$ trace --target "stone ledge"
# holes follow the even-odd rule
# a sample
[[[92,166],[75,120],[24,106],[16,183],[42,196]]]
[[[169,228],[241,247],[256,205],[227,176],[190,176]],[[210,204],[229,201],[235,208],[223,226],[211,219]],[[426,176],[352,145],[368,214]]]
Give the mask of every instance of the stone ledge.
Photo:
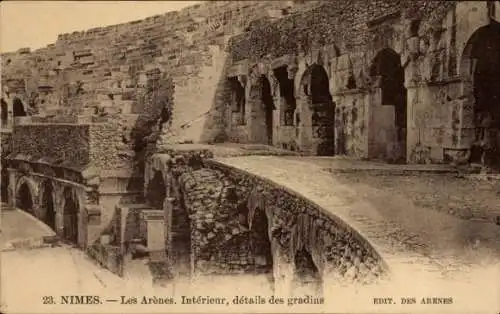
[[[85,209],[86,209],[88,220],[88,224],[91,225],[100,225],[101,221],[102,209],[100,205],[87,205]]]
[[[164,214],[163,210],[147,209],[145,209],[141,211],[141,218],[145,220],[152,221],[159,220],[163,221],[164,219]]]

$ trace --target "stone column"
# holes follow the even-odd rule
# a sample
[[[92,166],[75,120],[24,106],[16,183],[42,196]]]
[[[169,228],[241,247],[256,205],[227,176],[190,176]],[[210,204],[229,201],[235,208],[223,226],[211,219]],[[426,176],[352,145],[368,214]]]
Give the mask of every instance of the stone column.
[[[274,283],[274,295],[282,297],[287,297],[291,295],[292,282],[294,277],[295,267],[294,263],[290,259],[288,255],[288,251],[280,245],[275,239],[271,240],[271,245],[273,260],[273,274],[275,282]]]
[[[298,109],[297,111],[300,117],[300,123],[298,124],[299,132],[299,144],[301,150],[310,153],[313,145],[312,140],[313,133],[312,120],[312,111],[310,107],[310,97],[305,95],[301,95],[297,100],[297,105]]]
[[[165,260],[165,219],[163,211],[157,210],[144,210],[141,212],[142,218],[146,223],[147,233],[147,249],[150,254],[150,259],[153,260],[160,261]]]
[[[7,169],[9,177],[8,192],[8,204],[13,207],[16,205],[16,192],[15,190],[17,182],[17,171],[14,169]]]
[[[63,194],[63,187],[58,185],[54,185],[54,194],[55,196],[54,201],[54,205],[56,213],[55,222],[55,230],[57,235],[62,238],[64,237],[64,204],[65,202]]]

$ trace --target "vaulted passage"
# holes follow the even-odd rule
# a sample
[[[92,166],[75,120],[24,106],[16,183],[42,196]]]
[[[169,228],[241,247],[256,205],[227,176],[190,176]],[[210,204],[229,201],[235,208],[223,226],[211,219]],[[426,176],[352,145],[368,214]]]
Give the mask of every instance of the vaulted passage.
[[[34,214],[33,209],[33,202],[32,193],[27,183],[25,182],[21,184],[17,193],[16,207],[21,209],[33,215]]]
[[[19,117],[26,116],[27,114],[24,108],[24,106],[22,102],[19,98],[15,97],[13,101],[13,116],[15,117]]]
[[[253,218],[251,222],[250,237],[250,246],[252,250],[254,259],[255,273],[266,273],[271,274],[273,265],[271,250],[271,246],[269,238],[268,229],[268,220],[266,216],[264,211],[259,208],[257,208],[254,213]]]
[[[164,200],[166,196],[166,188],[163,177],[162,173],[160,171],[156,171],[153,177],[148,184],[147,197],[148,202],[154,207],[158,209],[164,208],[163,207]]]
[[[54,192],[52,184],[49,180],[45,180],[42,185],[42,199],[41,208],[43,215],[43,221],[50,227],[55,231],[56,225],[55,227],[56,211],[55,213],[53,194]]]
[[[322,291],[322,279],[318,269],[314,263],[311,254],[304,249],[301,249],[296,253],[294,263],[295,261],[295,272],[293,292],[296,296],[298,296],[306,294],[321,295]]]
[[[261,93],[261,97],[262,105],[261,109],[265,118],[265,124],[266,130],[265,128],[267,142],[266,144],[272,145],[273,141],[273,112],[275,108],[273,101],[271,86],[269,81],[265,75],[260,76]]]
[[[64,239],[69,242],[74,244],[78,244],[78,230],[79,210],[79,206],[78,201],[74,192],[71,188],[67,187],[63,190],[64,204],[63,213],[64,229]]]
[[[381,95],[380,104],[383,106],[394,106],[394,120],[385,126],[379,119],[373,119],[374,128],[387,127],[388,130],[394,129],[395,137],[389,136],[387,142],[394,142],[394,146],[386,157],[391,161],[401,163],[406,162],[406,144],[407,122],[407,92],[404,86],[404,70],[401,64],[401,56],[391,49],[387,48],[379,52],[376,56],[372,64],[370,71],[371,77],[379,81],[379,87],[381,90]]]
[[[471,161],[476,162],[480,162],[488,166],[495,168],[500,169],[500,78],[500,23],[493,21],[488,25],[481,28],[475,32],[469,41],[469,45],[472,45],[470,53],[471,63],[471,69],[473,76],[474,100],[475,98],[474,111],[476,130],[475,138],[476,146],[475,153]]]
[[[280,121],[281,125],[288,126],[294,125],[294,114],[296,107],[296,99],[294,93],[294,83],[293,79],[289,79],[287,67],[283,66],[276,69],[273,72],[279,83],[279,88],[281,101],[280,110]]]
[[[334,114],[335,110],[332,101],[332,97],[329,91],[329,80],[325,69],[321,65],[314,64],[308,69],[310,72],[310,93],[312,109],[313,111],[312,116],[313,138],[317,138],[319,140],[316,153],[319,156],[329,156],[334,154],[334,123],[335,119]]]

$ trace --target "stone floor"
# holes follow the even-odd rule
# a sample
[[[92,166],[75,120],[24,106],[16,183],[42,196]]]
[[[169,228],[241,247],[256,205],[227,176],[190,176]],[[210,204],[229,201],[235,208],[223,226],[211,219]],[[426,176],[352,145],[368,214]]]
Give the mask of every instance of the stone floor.
[[[31,215],[21,210],[12,208],[3,202],[1,206],[0,235],[0,250],[6,250],[13,249],[17,247],[30,247],[43,245],[44,239],[55,236],[55,232],[50,228]]]

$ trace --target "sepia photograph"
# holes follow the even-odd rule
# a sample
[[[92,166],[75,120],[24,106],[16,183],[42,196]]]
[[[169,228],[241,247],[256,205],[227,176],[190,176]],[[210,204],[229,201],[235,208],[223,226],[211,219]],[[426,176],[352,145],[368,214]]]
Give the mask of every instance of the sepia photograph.
[[[500,314],[500,1],[372,0],[256,1],[4,1],[0,3],[1,121],[0,313],[431,313]]]

